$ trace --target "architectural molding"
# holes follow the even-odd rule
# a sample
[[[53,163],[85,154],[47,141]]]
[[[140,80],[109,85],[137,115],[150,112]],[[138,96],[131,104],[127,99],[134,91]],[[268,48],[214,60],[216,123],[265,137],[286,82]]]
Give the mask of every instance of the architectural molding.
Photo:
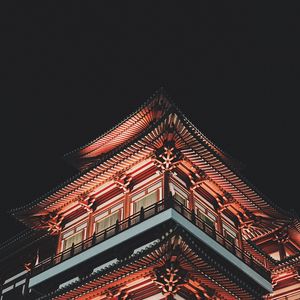
[[[155,151],[153,158],[155,164],[162,173],[166,172],[167,171],[172,171],[180,162],[183,158],[183,156],[180,151],[176,148],[173,141],[169,141],[171,142],[166,142],[163,146]]]

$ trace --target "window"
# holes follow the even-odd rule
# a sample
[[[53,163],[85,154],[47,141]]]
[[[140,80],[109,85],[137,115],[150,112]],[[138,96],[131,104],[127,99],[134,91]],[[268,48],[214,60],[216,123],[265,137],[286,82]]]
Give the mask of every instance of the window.
[[[237,234],[231,227],[224,222],[223,223],[223,235],[230,245],[238,245]]]
[[[155,203],[156,203],[157,197],[157,192],[152,192],[154,193],[149,194],[146,196],[135,202],[133,207],[134,209],[134,213],[139,212],[141,209],[142,206],[145,210],[145,208]]]
[[[119,219],[119,212],[117,211],[108,216],[98,221],[97,220],[96,227],[96,233],[100,232],[101,231],[110,227],[111,226],[115,225],[117,220]]]
[[[180,182],[171,181],[169,184],[171,194],[176,201],[177,205],[184,204],[182,205],[187,206],[188,200],[188,191],[182,186],[183,185],[178,183]]]
[[[186,199],[184,198],[176,192],[175,193],[174,198],[181,204],[185,205],[186,207]]]
[[[215,228],[215,222],[212,220],[202,212],[198,209],[197,212],[197,214],[200,218],[202,220],[207,224],[213,229]]]
[[[81,242],[83,237],[83,232],[81,232],[83,231],[79,232],[70,237],[66,238],[64,241],[63,250],[65,250],[71,247],[72,247],[73,243],[75,245]]]
[[[226,231],[225,234],[225,238],[232,244],[236,243],[235,242],[235,237],[234,237],[228,233]]]

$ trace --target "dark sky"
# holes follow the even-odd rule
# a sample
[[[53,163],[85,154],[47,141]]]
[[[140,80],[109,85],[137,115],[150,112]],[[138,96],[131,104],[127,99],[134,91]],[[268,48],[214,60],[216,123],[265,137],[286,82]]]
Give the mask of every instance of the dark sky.
[[[195,6],[145,1],[128,4],[113,3],[94,6],[91,2],[71,3],[51,1],[30,3],[24,1],[17,4],[10,2],[9,6],[1,7],[2,32],[1,37],[1,161],[2,185],[0,218],[3,225],[1,240],[5,240],[23,227],[7,214],[8,210],[28,203],[74,174],[74,170],[61,159],[62,155],[87,142],[110,128],[137,108],[157,89],[163,85],[177,104],[192,122],[220,147],[245,165],[243,173],[263,193],[286,209],[297,208],[299,201],[298,184],[299,146],[299,110],[297,106],[300,96],[299,81],[300,75],[299,8],[289,3],[279,6],[262,3],[212,3]]]

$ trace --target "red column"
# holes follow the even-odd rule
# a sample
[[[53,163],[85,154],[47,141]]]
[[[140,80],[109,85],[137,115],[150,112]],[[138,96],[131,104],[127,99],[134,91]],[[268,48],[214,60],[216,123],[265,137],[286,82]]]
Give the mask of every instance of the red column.
[[[280,241],[278,241],[278,248],[279,252],[280,260],[282,260],[286,258],[286,253],[284,243]]]
[[[165,171],[163,175],[163,198],[166,199],[170,194],[170,186],[169,188],[170,175],[169,171]]]
[[[128,218],[130,215],[130,200],[129,193],[125,193],[124,200],[123,199],[124,213],[124,219]]]
[[[87,230],[87,234],[86,238],[88,238],[92,236],[94,232],[93,231],[93,220],[92,213],[91,211],[88,215]]]
[[[62,232],[61,230],[59,234],[58,241],[56,250],[56,254],[60,253],[61,251],[62,236]]]
[[[239,226],[237,235],[238,239],[238,245],[240,249],[243,249],[242,235],[242,231],[240,227]]]
[[[217,215],[216,224],[216,228],[217,232],[221,234],[222,235],[223,235],[222,228],[222,219],[220,210],[217,210]]]
[[[189,202],[189,206],[188,208],[193,211],[195,210],[195,206],[194,193],[193,189],[190,189],[189,195],[188,198]]]

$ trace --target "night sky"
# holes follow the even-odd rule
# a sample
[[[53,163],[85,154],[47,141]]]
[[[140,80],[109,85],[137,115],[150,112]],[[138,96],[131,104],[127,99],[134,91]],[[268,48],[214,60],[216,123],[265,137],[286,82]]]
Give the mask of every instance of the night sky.
[[[299,110],[297,106],[300,96],[299,80],[300,76],[299,9],[286,2],[283,6],[268,5],[264,3],[212,3],[195,6],[145,1],[125,3],[114,3],[95,6],[89,2],[63,4],[55,1],[29,3],[25,0],[17,5],[12,3],[0,9],[3,21],[1,39],[1,174],[1,205],[2,241],[24,228],[6,212],[32,201],[77,172],[61,159],[64,154],[88,142],[106,131],[123,119],[145,102],[160,86],[164,86],[176,104],[199,129],[222,149],[244,165],[243,173],[260,191],[282,207],[300,212],[298,187],[299,145]]]

